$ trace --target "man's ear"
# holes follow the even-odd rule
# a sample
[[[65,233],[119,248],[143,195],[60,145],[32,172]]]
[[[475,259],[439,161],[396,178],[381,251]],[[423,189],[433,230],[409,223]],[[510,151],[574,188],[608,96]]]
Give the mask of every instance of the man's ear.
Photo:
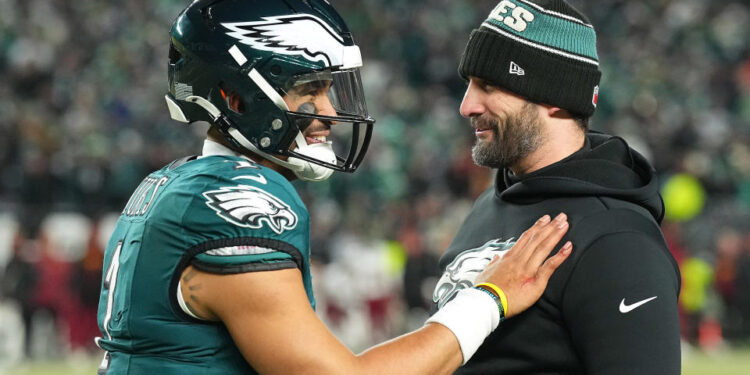
[[[558,112],[563,111],[561,108],[554,106],[546,104],[540,103],[540,104],[544,109],[546,111],[547,115],[551,117],[555,117],[555,116]]]
[[[562,108],[546,104],[540,104],[544,109],[548,117],[562,119],[570,118],[572,117],[570,113]]]

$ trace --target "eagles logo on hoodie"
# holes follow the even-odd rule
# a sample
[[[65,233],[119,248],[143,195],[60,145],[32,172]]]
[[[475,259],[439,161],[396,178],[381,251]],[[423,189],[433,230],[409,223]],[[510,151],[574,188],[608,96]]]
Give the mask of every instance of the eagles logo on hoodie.
[[[467,250],[457,255],[451,263],[446,267],[445,271],[437,284],[433,294],[433,302],[437,303],[439,308],[452,299],[462,289],[469,288],[473,286],[479,273],[488,265],[495,255],[502,257],[510,250],[515,243],[513,239],[503,241],[500,239],[493,239],[479,247]]]

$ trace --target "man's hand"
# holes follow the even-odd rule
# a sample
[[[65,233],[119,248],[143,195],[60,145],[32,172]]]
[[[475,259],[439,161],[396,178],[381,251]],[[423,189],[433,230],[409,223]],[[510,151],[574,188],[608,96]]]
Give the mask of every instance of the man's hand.
[[[561,213],[553,220],[547,215],[539,219],[534,225],[524,232],[513,247],[500,259],[497,255],[476,279],[476,284],[483,282],[493,283],[501,288],[507,296],[508,304],[505,314],[506,318],[519,314],[538,300],[544,292],[548,281],[554,271],[568,256],[572,249],[572,245],[569,241],[565,243],[557,254],[548,259],[549,255],[569,228],[566,215]]]

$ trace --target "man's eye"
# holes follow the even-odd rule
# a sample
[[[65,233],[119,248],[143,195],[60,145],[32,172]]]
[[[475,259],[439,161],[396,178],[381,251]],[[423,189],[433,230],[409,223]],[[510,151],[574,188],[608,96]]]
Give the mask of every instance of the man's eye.
[[[498,87],[493,85],[486,82],[482,82],[480,87],[481,87],[482,90],[486,92],[492,92],[498,90]]]
[[[301,90],[301,95],[304,96],[313,96],[318,95],[322,93],[324,93],[324,88],[319,87],[312,85],[305,87]]]
[[[294,90],[295,94],[299,96],[317,96],[321,95],[325,96],[331,86],[330,82],[324,81],[313,81],[297,86]]]

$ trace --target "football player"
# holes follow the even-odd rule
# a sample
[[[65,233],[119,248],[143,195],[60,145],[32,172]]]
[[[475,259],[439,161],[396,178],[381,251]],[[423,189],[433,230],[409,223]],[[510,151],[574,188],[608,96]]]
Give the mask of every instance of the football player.
[[[96,342],[105,352],[99,374],[344,374],[377,373],[429,374],[450,373],[468,360],[487,335],[505,318],[520,313],[540,296],[551,274],[571,252],[569,243],[554,257],[547,257],[567,230],[566,216],[543,217],[526,232],[502,261],[494,260],[476,280],[486,286],[463,289],[420,329],[355,356],[331,334],[315,314],[309,262],[309,214],[289,181],[295,179],[323,181],[334,171],[356,171],[368,147],[374,121],[367,113],[359,75],[360,53],[343,21],[326,0],[253,1],[225,0],[198,0],[189,5],[172,25],[169,55],[169,92],[165,98],[172,118],[185,123],[205,120],[211,124],[201,155],[179,159],[146,177],[124,207],[106,250],[98,319],[102,335]]]

